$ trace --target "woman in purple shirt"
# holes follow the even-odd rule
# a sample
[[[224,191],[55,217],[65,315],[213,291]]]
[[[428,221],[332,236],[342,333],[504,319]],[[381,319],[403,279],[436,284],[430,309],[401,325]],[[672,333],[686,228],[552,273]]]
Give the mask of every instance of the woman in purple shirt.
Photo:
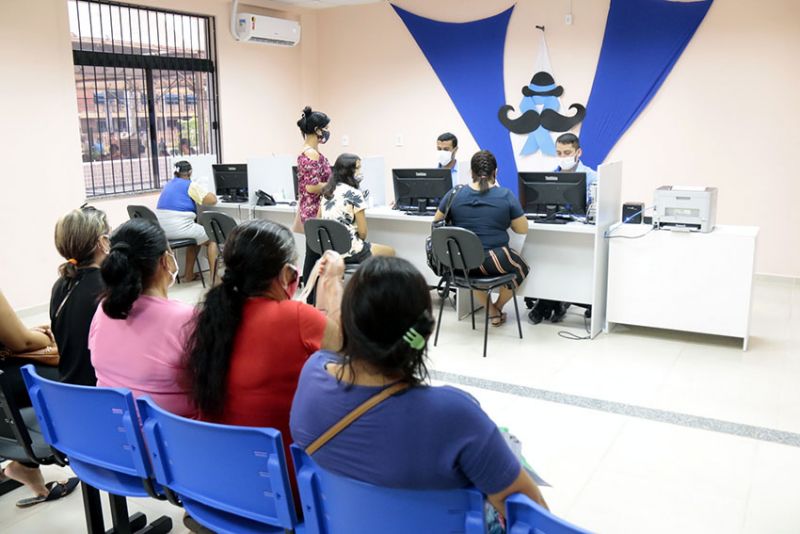
[[[497,511],[502,514],[505,498],[512,493],[522,493],[546,507],[539,489],[509,448],[497,427],[469,394],[449,386],[435,387],[427,385],[426,342],[433,329],[430,294],[425,278],[407,261],[399,258],[374,256],[364,262],[348,283],[342,301],[343,348],[340,354],[322,350],[312,356],[302,370],[291,411],[290,425],[293,441],[304,449],[356,407],[390,385],[405,381],[409,388],[388,398],[367,412],[313,453],[314,460],[322,467],[338,474],[380,486],[410,489],[451,489],[474,486],[484,493]]]

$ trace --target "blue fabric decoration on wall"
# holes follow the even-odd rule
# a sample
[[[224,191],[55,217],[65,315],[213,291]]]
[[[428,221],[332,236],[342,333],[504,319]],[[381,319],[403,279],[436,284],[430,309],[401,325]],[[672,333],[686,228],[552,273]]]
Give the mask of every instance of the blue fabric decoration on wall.
[[[497,121],[497,111],[505,102],[504,77],[504,52],[508,23],[514,7],[497,15],[481,20],[463,23],[452,23],[436,21],[418,16],[393,5],[394,9],[403,21],[433,69],[480,148],[490,150],[496,157],[498,164],[498,177],[501,184],[516,193],[518,180],[516,164],[508,131]],[[442,125],[443,131],[449,125]]]
[[[601,52],[581,132],[582,161],[593,168],[602,163],[610,151],[654,96],[687,46],[714,0],[691,2],[678,2],[666,0],[611,0]]]

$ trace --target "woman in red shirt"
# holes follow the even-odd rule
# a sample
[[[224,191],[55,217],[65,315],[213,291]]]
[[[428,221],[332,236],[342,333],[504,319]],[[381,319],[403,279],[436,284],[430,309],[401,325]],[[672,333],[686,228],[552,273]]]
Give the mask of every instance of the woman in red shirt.
[[[288,460],[289,428],[289,412],[301,369],[310,355],[322,348],[338,350],[342,344],[338,322],[312,306],[292,299],[300,277],[296,265],[298,257],[292,232],[282,225],[266,220],[251,220],[243,223],[233,230],[226,241],[223,254],[225,269],[221,284],[209,290],[195,320],[194,331],[188,342],[188,381],[202,420],[225,424],[276,428],[282,432]]]

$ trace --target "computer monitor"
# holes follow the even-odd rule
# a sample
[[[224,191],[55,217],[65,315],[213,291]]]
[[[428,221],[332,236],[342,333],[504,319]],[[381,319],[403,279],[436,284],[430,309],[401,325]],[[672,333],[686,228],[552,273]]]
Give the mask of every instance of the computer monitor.
[[[440,168],[426,169],[393,169],[392,174],[395,199],[395,209],[413,212],[435,212],[441,200],[452,187],[452,172],[448,169]]]
[[[295,164],[292,168],[293,184],[294,196],[295,200],[299,200],[299,196],[298,175],[298,168]]]
[[[248,185],[247,164],[214,164],[212,168],[216,192],[223,202],[248,202]]]
[[[519,198],[524,211],[528,217],[540,222],[555,223],[565,223],[574,216],[586,216],[586,200],[587,195],[586,180],[586,173],[544,172],[520,172],[519,177]]]

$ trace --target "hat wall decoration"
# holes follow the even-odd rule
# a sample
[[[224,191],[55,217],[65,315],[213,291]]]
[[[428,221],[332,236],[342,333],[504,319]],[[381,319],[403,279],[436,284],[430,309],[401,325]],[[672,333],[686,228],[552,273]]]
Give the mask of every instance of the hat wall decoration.
[[[532,154],[539,150],[548,155],[555,155],[555,145],[549,132],[564,132],[568,131],[580,123],[586,115],[586,109],[583,105],[575,103],[569,106],[576,111],[572,116],[568,116],[560,114],[560,103],[558,98],[563,94],[563,87],[556,85],[551,74],[545,71],[535,73],[530,84],[522,88],[523,98],[519,107],[521,115],[513,120],[510,115],[515,109],[510,105],[503,105],[498,112],[498,118],[505,128],[515,134],[528,134],[528,138],[521,152],[522,156]]]

